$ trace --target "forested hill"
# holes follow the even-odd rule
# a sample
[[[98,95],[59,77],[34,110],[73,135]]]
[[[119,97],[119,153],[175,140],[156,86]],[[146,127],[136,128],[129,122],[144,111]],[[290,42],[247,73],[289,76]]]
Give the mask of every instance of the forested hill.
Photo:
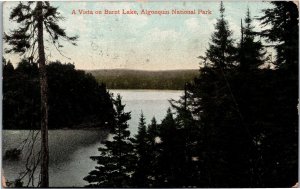
[[[86,74],[84,71],[76,70],[74,65],[70,64],[63,64],[58,61],[56,62],[51,62],[46,66],[48,79],[48,86],[49,122],[48,129],[55,129],[69,128],[76,129],[101,128],[110,124],[113,119],[114,111],[111,98],[104,85],[99,84],[91,74]],[[24,60],[18,63],[15,69],[11,63],[4,60],[3,71],[3,110],[3,129],[40,129],[40,102],[39,72],[37,64]]]
[[[137,70],[117,69],[111,69],[113,70],[106,69],[101,70],[87,70],[86,72],[90,73],[96,78],[98,82],[102,82],[106,84],[107,88],[112,89],[159,89],[178,90],[182,90],[185,83],[191,81],[199,74],[199,70],[176,70],[154,71]]]

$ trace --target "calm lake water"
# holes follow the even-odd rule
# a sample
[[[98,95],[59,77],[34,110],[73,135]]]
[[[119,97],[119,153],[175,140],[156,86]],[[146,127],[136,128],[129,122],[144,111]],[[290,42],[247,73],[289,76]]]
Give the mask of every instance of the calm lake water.
[[[97,164],[88,157],[98,155],[97,149],[103,144],[100,143],[110,137],[107,131],[77,130],[50,130],[49,135],[50,165],[49,164],[50,186],[53,187],[82,187],[87,184],[83,179]],[[182,91],[150,90],[110,90],[111,93],[117,94],[119,93],[123,98],[123,103],[126,103],[125,111],[130,111],[132,119],[128,122],[130,126],[130,130],[133,135],[136,134],[141,111],[145,115],[146,121],[148,124],[154,115],[159,123],[163,119],[170,104],[169,104],[168,100],[173,99],[177,100],[182,95]],[[16,130],[11,130],[9,131],[3,131],[3,149],[3,155],[7,149],[9,149],[21,147],[22,143],[26,138],[34,136],[37,132],[22,131]],[[25,170],[26,158],[26,153],[29,146],[25,145],[22,155],[20,160],[2,160],[2,166],[7,180],[13,180],[19,177],[19,173]],[[37,153],[41,147],[38,141],[34,149],[33,153]],[[38,175],[37,173],[35,180],[38,180]]]
[[[131,119],[129,122],[130,130],[132,134],[137,134],[137,127],[141,113],[142,111],[146,119],[147,124],[151,122],[151,119],[155,116],[156,120],[160,123],[161,120],[165,117],[167,110],[170,106],[169,100],[172,99],[177,100],[183,95],[183,91],[173,90],[110,90],[110,92],[114,94],[115,97],[118,93],[122,96],[122,100],[125,105],[126,103],[125,110],[126,112],[131,111]]]

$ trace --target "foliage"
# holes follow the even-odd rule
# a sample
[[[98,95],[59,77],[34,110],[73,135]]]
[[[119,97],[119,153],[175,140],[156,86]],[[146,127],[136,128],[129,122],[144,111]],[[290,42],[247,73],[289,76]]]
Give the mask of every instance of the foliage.
[[[255,38],[258,34],[254,30],[254,26],[252,26],[252,19],[251,17],[249,8],[248,8],[246,16],[244,20],[245,22],[245,26],[241,25],[241,32],[242,32],[241,36],[241,40],[239,45],[240,65],[241,70],[246,71],[250,69],[256,69],[260,66],[265,62],[264,57],[266,53],[264,49],[260,40],[255,40]]]
[[[3,66],[3,127],[5,129],[36,129],[40,128],[40,100],[39,87],[38,68],[36,64],[29,64],[27,60],[22,60],[15,69],[11,63],[4,64]]]
[[[185,83],[192,81],[194,77],[198,76],[198,70],[181,70],[159,71],[153,71],[131,70],[121,70],[115,69],[117,70],[100,70],[86,71],[92,74],[96,78],[98,82],[104,82],[107,86],[107,88],[112,89],[159,89],[178,90],[182,90]]]
[[[202,183],[204,187],[280,187],[291,185],[297,181],[297,138],[298,134],[297,117],[297,88],[298,82],[296,78],[295,72],[282,70],[259,70],[246,73],[235,70],[227,71],[226,76],[227,80],[230,85],[230,90],[226,85],[224,80],[218,70],[207,68],[206,72],[195,81],[195,85],[191,86],[190,91],[193,99],[198,101],[193,112],[195,118],[200,119],[199,148],[199,156],[201,160],[199,166],[202,173]],[[281,180],[284,174],[285,179]]]
[[[296,13],[291,13],[292,6],[290,2],[271,2],[276,5],[274,10],[266,10],[262,20],[266,24],[271,24],[271,28],[261,33],[272,42],[277,41],[276,49],[285,49],[285,53],[279,55],[276,61],[279,66],[275,69],[258,67],[268,62],[264,57],[265,53],[261,41],[256,39],[256,33],[251,21],[250,11],[248,9],[245,21],[246,25],[241,27],[242,34],[240,44],[235,47],[224,14],[223,2],[220,9],[221,15],[216,24],[216,30],[212,36],[212,42],[203,58],[205,66],[192,82],[183,85],[186,93],[177,101],[171,100],[171,105],[174,111],[169,110],[159,125],[154,118],[146,128],[145,117],[141,115],[138,132],[133,141],[136,158],[133,163],[132,177],[123,179],[125,183],[117,186],[127,187],[130,182],[132,187],[262,187],[291,187],[298,181],[298,112],[297,108],[298,100],[298,67],[295,63],[298,57],[291,48],[295,48],[294,43],[287,43],[296,38],[298,34],[291,32],[288,40],[280,37],[284,28],[275,29],[286,18],[278,17],[279,13],[287,15],[294,14],[287,23],[298,25],[293,19]],[[101,169],[92,176],[99,184],[107,179],[112,180],[116,178],[111,173],[107,173],[105,167],[110,165],[115,160],[109,161],[105,153],[104,156],[97,156]],[[123,162],[124,168],[128,165]],[[133,153],[130,148],[129,154]],[[107,146],[109,150],[114,149]]]
[[[184,144],[183,140],[184,140],[182,131],[179,128],[178,124],[175,120],[171,111],[169,108],[165,117],[159,126],[159,136],[161,141],[158,145],[159,154],[157,157],[158,165],[159,169],[157,170],[156,181],[155,187],[175,187],[179,185],[185,185],[182,183],[186,180],[184,178],[186,173],[184,172],[183,167],[185,164]]]
[[[209,44],[209,47],[205,55],[205,57],[201,57],[204,61],[205,66],[208,64],[214,67],[225,68],[229,68],[233,67],[236,60],[236,49],[234,46],[234,41],[232,37],[232,32],[229,28],[229,26],[228,22],[225,18],[224,11],[225,13],[225,9],[223,5],[223,2],[221,2],[220,7],[220,18],[217,19],[217,22],[215,26],[216,31],[212,34],[211,41]]]
[[[46,66],[49,83],[49,129],[66,128],[73,128],[100,127],[111,122],[113,114],[113,108],[111,98],[104,85],[99,85],[93,77],[93,76],[82,71],[75,70],[74,64],[62,64],[59,62],[53,62]],[[37,65],[26,60],[22,60],[15,69],[9,61],[3,67],[3,108],[4,112],[3,119],[3,125],[4,129],[40,129],[40,113],[39,74]]]
[[[261,36],[265,38],[269,43],[273,43],[276,45],[272,45],[276,50],[277,54],[276,63],[279,67],[284,65],[289,66],[295,66],[298,64],[299,40],[299,25],[298,27],[299,19],[299,13],[297,5],[291,1],[286,2],[282,1],[275,1],[270,3],[274,4],[274,8],[269,8],[263,10],[264,15],[259,18],[264,29],[261,33]]]
[[[113,136],[112,142],[108,140],[104,143],[106,147],[99,147],[100,156],[92,156],[91,159],[97,161],[97,165],[94,170],[89,173],[90,174],[83,179],[90,183],[87,187],[131,187],[131,177],[133,170],[135,160],[135,156],[133,153],[133,145],[130,137],[130,133],[127,122],[130,118],[130,112],[124,112],[125,105],[122,104],[121,97],[119,94],[114,102],[114,107],[115,111],[114,118],[115,121],[111,133]]]
[[[28,56],[26,56],[32,60],[36,55],[36,51],[38,40],[37,34],[38,26],[38,18],[39,16],[38,11],[40,11],[38,6],[34,6],[34,2],[20,2],[17,6],[12,9],[9,19],[19,24],[18,28],[13,30],[8,34],[4,32],[4,40],[11,47],[5,50],[6,53],[18,53],[22,55],[27,52],[30,52]],[[50,6],[50,2],[46,1],[42,3],[43,22],[45,29],[45,34],[49,35],[50,40],[58,50],[64,46],[59,42],[62,40],[71,42],[74,46],[76,41],[78,38],[78,36],[68,36],[65,31],[65,29],[61,28],[58,24],[59,21],[64,19],[60,14],[57,7]]]
[[[149,140],[147,132],[147,128],[144,115],[141,112],[140,123],[139,121],[138,132],[136,136],[135,135],[135,140],[133,140],[135,149],[135,153],[137,157],[138,158],[136,167],[133,176],[134,181],[137,187],[148,187],[149,185],[148,175],[152,167],[151,166],[151,154]]]

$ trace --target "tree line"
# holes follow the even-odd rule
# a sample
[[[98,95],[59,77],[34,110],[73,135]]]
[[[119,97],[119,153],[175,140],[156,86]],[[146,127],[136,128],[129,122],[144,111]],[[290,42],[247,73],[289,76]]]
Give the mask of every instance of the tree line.
[[[71,64],[63,64],[57,61],[49,63],[46,67],[48,80],[49,125],[49,129],[73,128],[73,129],[86,128],[105,128],[109,126],[113,116],[113,106],[110,94],[107,90],[105,84],[99,84],[91,74],[87,74],[83,71],[75,70],[75,66]],[[10,61],[3,60],[3,129],[28,129],[32,130],[40,128],[40,110],[41,106],[40,95],[39,74],[38,65],[25,59],[18,63],[15,69]]]
[[[198,70],[176,70],[154,71],[134,70],[118,69],[113,70],[97,70],[87,71],[87,73],[91,73],[95,77],[98,82],[102,83],[102,82],[106,84],[107,88],[112,89],[147,89],[166,90],[164,89],[171,90],[184,90],[184,84],[193,80],[198,74]]]
[[[84,179],[89,183],[87,187],[292,187],[298,180],[298,62],[298,8],[293,2],[271,2],[274,8],[263,9],[263,15],[259,20],[263,29],[259,32],[255,31],[249,9],[247,10],[246,17],[241,22],[241,39],[237,42],[232,38],[233,33],[230,29],[225,14],[225,7],[221,1],[220,8],[220,14],[206,52],[201,58],[202,63],[201,73],[191,82],[186,85],[185,95],[178,101],[170,101],[173,109],[169,109],[164,119],[158,124],[154,117],[148,127],[142,113],[139,122],[138,134],[132,137],[129,132],[127,122],[130,118],[130,113],[124,111],[124,106],[119,95],[113,103],[116,110],[112,133],[113,139],[105,142],[103,147],[99,148],[100,155],[91,157],[98,165]],[[266,46],[275,48],[277,58],[273,61],[266,56]],[[268,43],[263,45],[259,37],[263,39]],[[270,62],[274,68],[270,68]]]

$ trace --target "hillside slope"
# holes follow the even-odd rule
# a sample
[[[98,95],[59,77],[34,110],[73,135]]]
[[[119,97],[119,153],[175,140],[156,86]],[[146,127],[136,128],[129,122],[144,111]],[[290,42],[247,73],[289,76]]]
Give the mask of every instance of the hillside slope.
[[[179,70],[157,71],[131,70],[119,69],[114,69],[112,70],[89,70],[85,72],[90,73],[97,79],[98,82],[102,82],[106,84],[107,88],[112,89],[158,89],[179,90],[183,90],[185,82],[191,81],[199,74],[199,70]]]

